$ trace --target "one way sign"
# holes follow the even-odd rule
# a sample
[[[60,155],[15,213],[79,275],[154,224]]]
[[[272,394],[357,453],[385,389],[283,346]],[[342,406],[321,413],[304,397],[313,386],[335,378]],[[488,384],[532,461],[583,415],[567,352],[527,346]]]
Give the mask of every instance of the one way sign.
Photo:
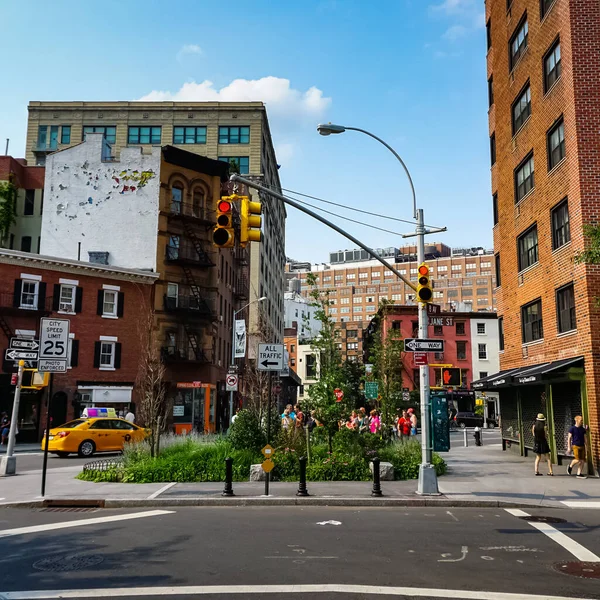
[[[404,340],[404,350],[407,352],[444,352],[444,340],[419,339],[408,338]]]
[[[284,364],[284,344],[259,344],[258,353],[258,370],[267,371],[279,371],[283,370]]]

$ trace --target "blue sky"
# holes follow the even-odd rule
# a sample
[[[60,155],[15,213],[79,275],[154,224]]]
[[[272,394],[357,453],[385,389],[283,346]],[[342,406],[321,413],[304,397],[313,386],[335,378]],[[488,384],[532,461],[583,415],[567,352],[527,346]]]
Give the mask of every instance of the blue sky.
[[[412,218],[410,189],[399,164],[385,148],[363,134],[352,132],[326,138],[316,134],[317,122],[331,122],[368,129],[383,138],[402,155],[412,174],[427,224],[448,227],[449,232],[429,237],[454,246],[492,246],[483,0],[305,0],[294,2],[219,0],[104,0],[100,2],[3,0],[0,11],[4,90],[0,98],[0,144],[11,138],[10,155],[23,156],[29,100],[134,100],[144,97],[194,99],[263,99],[267,104],[283,187],[406,220]],[[327,261],[330,251],[352,247],[349,241],[289,208],[287,228],[287,255],[300,260]],[[373,248],[404,244],[403,238],[347,223],[348,230]],[[401,233],[412,230],[412,226],[339,211],[346,215]]]

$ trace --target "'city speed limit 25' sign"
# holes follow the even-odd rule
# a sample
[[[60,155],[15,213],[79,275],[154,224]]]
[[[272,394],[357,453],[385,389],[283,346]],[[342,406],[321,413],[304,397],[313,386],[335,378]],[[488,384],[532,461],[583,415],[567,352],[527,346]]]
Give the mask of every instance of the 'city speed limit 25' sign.
[[[38,371],[51,372],[66,372],[68,353],[69,325],[71,321],[64,319],[42,318],[40,322],[40,341]]]

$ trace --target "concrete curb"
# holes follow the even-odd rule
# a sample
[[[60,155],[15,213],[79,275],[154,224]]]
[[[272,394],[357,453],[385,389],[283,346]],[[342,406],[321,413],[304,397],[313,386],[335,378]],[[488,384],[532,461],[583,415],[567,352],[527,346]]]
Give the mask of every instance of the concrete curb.
[[[515,501],[475,500],[455,500],[444,497],[377,497],[373,498],[291,497],[253,497],[235,496],[233,497],[203,497],[140,499],[51,499],[1,503],[0,508],[29,508],[33,509],[58,507],[67,508],[159,508],[182,507],[265,506],[318,506],[361,507],[427,507],[450,508],[542,508],[539,504]],[[564,506],[548,507],[556,510]]]

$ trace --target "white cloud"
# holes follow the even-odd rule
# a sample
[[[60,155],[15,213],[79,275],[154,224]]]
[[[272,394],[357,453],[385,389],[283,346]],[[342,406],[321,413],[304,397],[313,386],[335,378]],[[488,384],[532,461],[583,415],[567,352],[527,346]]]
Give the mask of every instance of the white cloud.
[[[464,37],[468,33],[468,29],[464,26],[459,24],[460,25],[454,25],[450,27],[446,30],[442,36],[442,38],[448,41],[453,42],[458,40]]]
[[[461,14],[470,11],[475,5],[475,0],[444,0],[442,3],[430,6],[430,9],[434,12],[440,12],[449,15]]]
[[[277,159],[278,163],[284,166],[290,162],[294,154],[294,145],[291,143],[279,143],[275,145],[275,152]]]
[[[202,55],[203,53],[202,49],[199,45],[195,44],[186,44],[180,48],[177,54],[177,59],[180,63],[185,56],[190,55]]]
[[[184,83],[180,89],[174,92],[155,90],[142,97],[139,101],[176,101],[193,102],[214,101],[221,102],[244,101],[261,101],[265,103],[270,115],[290,117],[308,116],[312,117],[321,116],[331,103],[331,98],[324,96],[322,91],[314,86],[305,91],[292,88],[288,79],[270,76],[255,80],[237,79],[219,89],[215,88],[213,82],[206,80],[200,83],[192,82]]]

